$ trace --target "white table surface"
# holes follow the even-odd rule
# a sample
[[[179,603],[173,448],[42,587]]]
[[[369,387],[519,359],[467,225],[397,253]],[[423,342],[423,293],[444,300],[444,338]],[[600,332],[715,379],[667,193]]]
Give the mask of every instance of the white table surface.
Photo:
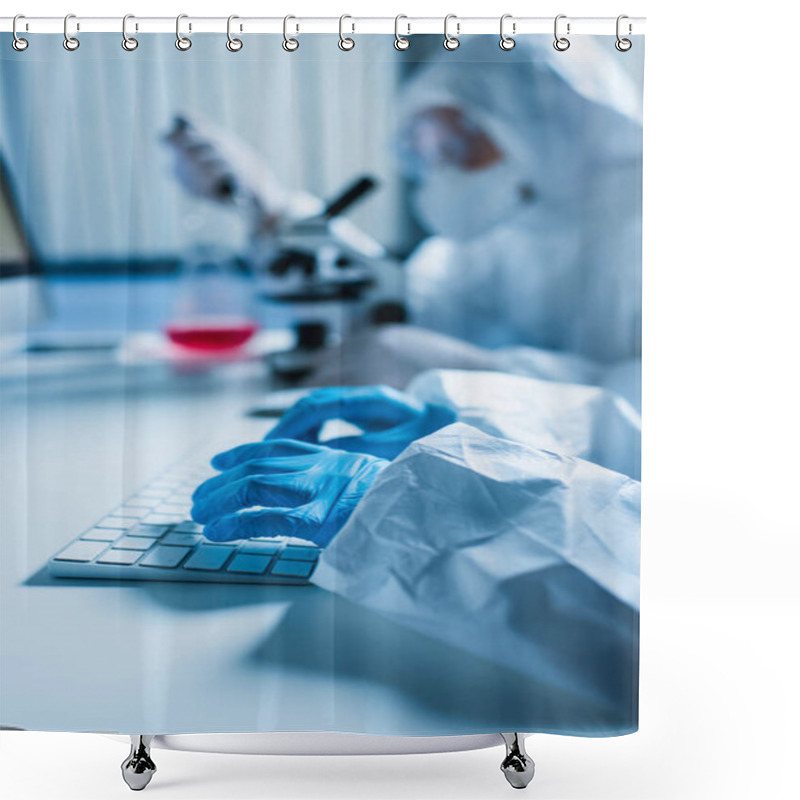
[[[51,555],[192,447],[214,436],[235,443],[262,438],[270,420],[244,418],[242,413],[270,388],[263,377],[229,375],[225,383],[208,376],[175,376],[167,370],[126,369],[111,364],[88,371],[41,376],[0,382],[1,492],[0,723],[32,730],[138,733],[230,732],[322,730],[417,735],[496,732],[511,708],[529,717],[531,710],[517,692],[519,676],[409,631],[314,587],[93,581],[50,578],[42,568]],[[525,697],[536,703],[537,687],[528,683]]]

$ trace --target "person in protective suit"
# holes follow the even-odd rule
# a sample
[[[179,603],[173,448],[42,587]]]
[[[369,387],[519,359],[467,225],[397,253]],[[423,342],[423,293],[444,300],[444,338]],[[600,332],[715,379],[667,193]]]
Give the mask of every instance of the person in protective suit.
[[[400,166],[413,182],[412,206],[422,227],[431,235],[420,243],[405,265],[409,324],[381,326],[361,331],[332,350],[321,352],[308,385],[387,384],[402,389],[418,372],[431,368],[501,370],[547,379],[613,386],[637,406],[641,343],[641,92],[614,56],[586,36],[564,53],[534,39],[520,40],[514,50],[504,54],[484,40],[465,41],[457,53],[445,53],[413,74],[398,103],[402,115],[395,143]],[[227,134],[200,126],[171,135],[179,180],[191,191],[209,196],[209,187],[225,186],[224,175],[240,175],[257,212],[253,230],[268,231],[309,198],[289,195],[278,187],[257,155]]]

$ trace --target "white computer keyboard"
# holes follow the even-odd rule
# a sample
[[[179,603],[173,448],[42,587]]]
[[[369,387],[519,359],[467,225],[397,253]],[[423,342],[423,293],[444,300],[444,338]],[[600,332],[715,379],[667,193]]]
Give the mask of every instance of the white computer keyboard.
[[[266,537],[220,543],[210,542],[202,536],[202,527],[190,519],[191,495],[198,484],[215,473],[206,459],[195,456],[170,468],[51,558],[48,563],[49,573],[57,577],[74,578],[274,584],[307,584],[317,562],[320,549],[304,540]]]

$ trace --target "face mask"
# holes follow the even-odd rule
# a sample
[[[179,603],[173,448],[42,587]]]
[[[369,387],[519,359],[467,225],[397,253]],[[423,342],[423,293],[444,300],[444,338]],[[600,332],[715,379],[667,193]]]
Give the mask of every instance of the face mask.
[[[454,167],[443,167],[433,170],[417,190],[412,201],[418,220],[429,232],[448,238],[462,240],[474,238],[486,233],[512,216],[532,200],[532,189],[527,182],[521,182],[512,166],[504,160],[492,166],[480,170],[467,171]]]

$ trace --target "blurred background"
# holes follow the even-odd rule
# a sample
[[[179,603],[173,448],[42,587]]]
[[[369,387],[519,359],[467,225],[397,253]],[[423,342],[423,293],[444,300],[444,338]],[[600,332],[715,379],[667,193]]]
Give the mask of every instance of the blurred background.
[[[290,59],[281,48],[281,36],[254,35],[234,58],[224,49],[202,42],[184,53],[176,50],[172,34],[151,35],[135,55],[123,51],[115,34],[95,34],[65,60],[58,36],[37,40],[36,59],[9,51],[0,74],[0,163],[2,170],[2,271],[6,276],[32,270],[48,279],[46,297],[26,296],[28,330],[157,331],[173,313],[179,288],[174,281],[153,280],[197,269],[197,261],[232,261],[231,271],[253,266],[253,227],[236,187],[228,187],[230,203],[212,203],[176,180],[176,155],[165,139],[185,124],[196,138],[232,137],[272,173],[267,181],[294,198],[305,193],[325,204],[366,177],[373,187],[341,213],[339,234],[359,251],[380,298],[403,303],[402,263],[426,234],[411,211],[409,174],[401,169],[398,114],[403,87],[421,65],[442,53],[440,36],[416,36],[409,52],[398,52],[381,36],[358,36],[358,46],[345,55],[338,50],[336,35],[307,35]],[[258,323],[274,328],[294,324],[298,316],[285,308],[274,308]],[[634,50],[618,62],[640,80],[643,49]],[[519,55],[487,47],[487,60],[509,60]],[[341,308],[328,310],[341,323]]]

